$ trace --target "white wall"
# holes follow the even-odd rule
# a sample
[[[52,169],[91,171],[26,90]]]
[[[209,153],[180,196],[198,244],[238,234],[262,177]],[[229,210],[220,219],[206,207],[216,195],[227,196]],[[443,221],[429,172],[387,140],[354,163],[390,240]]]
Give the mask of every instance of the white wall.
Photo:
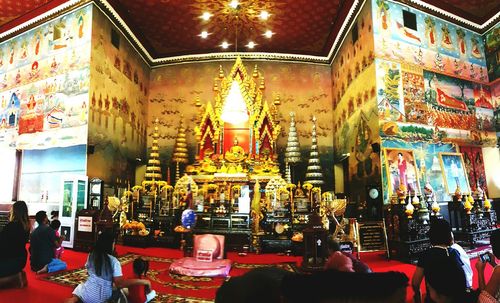
[[[486,180],[489,194],[489,198],[500,198],[500,149],[497,147],[484,147],[483,150],[483,156],[485,168]]]
[[[0,167],[2,171],[0,174],[0,203],[10,202],[12,199],[14,180],[16,160],[16,149],[7,147],[0,147]]]

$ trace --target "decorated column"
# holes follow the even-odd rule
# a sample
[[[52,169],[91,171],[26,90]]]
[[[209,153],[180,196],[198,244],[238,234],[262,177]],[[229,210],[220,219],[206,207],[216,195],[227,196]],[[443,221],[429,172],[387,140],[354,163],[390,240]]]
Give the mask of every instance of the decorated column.
[[[182,116],[181,118],[179,126],[173,151],[172,162],[176,163],[176,183],[180,177],[180,171],[179,164],[181,163],[185,164],[188,163],[188,153],[187,146],[185,129],[183,123]]]
[[[323,177],[319,155],[317,142],[316,125],[317,118],[314,115],[312,119],[313,124],[312,129],[312,142],[309,159],[308,160],[308,164],[306,174],[306,182],[316,187],[320,187],[324,184]]]
[[[300,145],[298,139],[297,132],[295,124],[295,113],[290,111],[290,125],[288,135],[287,146],[285,152],[286,176],[287,182],[292,184],[292,179],[291,175],[290,166],[297,163],[301,161]]]

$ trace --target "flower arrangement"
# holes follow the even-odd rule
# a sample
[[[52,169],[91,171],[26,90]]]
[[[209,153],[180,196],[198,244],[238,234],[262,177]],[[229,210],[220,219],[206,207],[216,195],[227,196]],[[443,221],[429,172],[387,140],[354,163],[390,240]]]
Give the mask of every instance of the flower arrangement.
[[[136,220],[129,222],[128,222],[123,225],[123,228],[126,233],[129,233],[133,235],[147,236],[149,233],[146,229],[144,224],[142,222],[134,221]]]

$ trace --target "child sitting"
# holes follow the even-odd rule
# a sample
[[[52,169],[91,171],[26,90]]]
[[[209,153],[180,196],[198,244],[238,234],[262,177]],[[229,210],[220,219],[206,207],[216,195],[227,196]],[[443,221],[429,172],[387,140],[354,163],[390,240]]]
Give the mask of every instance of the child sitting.
[[[55,232],[56,238],[59,243],[63,243],[61,242],[64,241],[64,237],[62,236],[60,236],[59,229],[61,225],[61,223],[59,220],[55,219],[56,220],[51,221],[50,226]],[[62,255],[64,251],[64,247],[60,246],[55,248],[54,249],[54,258],[59,259],[61,259]]]
[[[128,287],[128,299],[130,303],[146,303],[152,300],[156,296],[156,292],[145,285],[133,285]],[[144,278],[149,268],[149,262],[139,257],[139,258],[135,259],[133,263],[133,269],[135,276],[135,278],[140,279]]]

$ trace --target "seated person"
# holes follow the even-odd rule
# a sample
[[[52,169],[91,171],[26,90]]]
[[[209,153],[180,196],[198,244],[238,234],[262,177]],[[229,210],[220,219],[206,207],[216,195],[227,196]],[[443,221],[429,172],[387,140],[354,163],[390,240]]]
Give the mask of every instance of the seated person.
[[[461,260],[463,264],[462,268],[465,274],[467,283],[467,287],[468,289],[472,289],[473,273],[469,257],[466,252],[459,244],[454,242],[454,236],[452,232],[452,239],[453,245],[452,243],[451,248],[456,249],[458,252]]]
[[[476,262],[476,268],[478,276],[480,294],[478,303],[500,302],[500,265],[497,264],[496,260],[500,258],[500,229],[496,229],[498,230],[493,231],[490,237],[490,243],[492,247],[493,253],[488,253],[489,261],[483,258]],[[493,267],[493,272],[487,284],[484,275],[484,270],[487,264]]]
[[[329,269],[338,271],[347,272],[354,272],[352,260],[341,252],[339,251],[338,251],[331,253],[325,265],[325,269]]]
[[[350,259],[351,266],[347,264],[347,268],[351,267],[353,270],[354,272],[363,273],[368,273],[372,272],[368,265],[363,262],[348,252],[341,251],[339,243],[333,239],[329,238],[328,241],[328,249],[330,255],[325,265],[325,269],[332,269],[341,270],[337,268],[340,264],[345,264],[346,261],[339,257],[337,253],[341,253],[346,257]],[[349,270],[343,270],[346,271],[351,271]]]
[[[437,219],[432,221],[429,233],[430,242],[432,246],[420,256],[417,266],[412,278],[412,285],[414,292],[414,303],[420,303],[421,300],[420,286],[425,276],[425,270],[449,259],[449,258],[456,262],[459,267],[463,266],[459,253],[457,250],[451,247],[453,241],[451,227],[447,221],[443,219]],[[432,302],[428,288],[427,289],[425,302]],[[465,284],[463,288],[467,288]]]
[[[280,288],[283,277],[290,273],[285,270],[274,267],[264,267],[260,268],[254,269],[241,276],[233,277],[223,283],[216,293],[215,303],[244,303],[248,302],[271,303],[281,303],[281,288]]]
[[[144,284],[135,284],[128,287],[128,301],[131,303],[146,303],[150,301],[155,298],[156,292],[146,285]],[[146,275],[149,268],[149,262],[140,258],[135,259],[133,263],[133,268],[135,279],[143,279]]]
[[[28,211],[26,203],[23,201],[17,201],[11,206],[9,221],[0,233],[0,243],[2,243],[2,249],[0,249],[0,288],[9,287],[17,287],[21,288],[27,285],[26,275],[23,270],[27,261],[26,243],[28,242],[30,229],[31,228],[28,216]]]
[[[461,266],[456,261],[451,258],[446,258],[431,266],[425,268],[424,273],[430,298],[432,302],[441,303],[461,303],[476,302],[478,296],[477,292],[468,292],[466,286],[467,285],[466,276]]]
[[[284,277],[282,283],[282,289],[283,303],[300,303],[304,302],[313,303],[398,303],[405,302],[408,279],[404,273],[395,272],[373,273],[368,273],[343,272],[328,270],[318,272],[311,274],[291,274]]]
[[[61,243],[56,237],[55,231],[48,224],[48,219],[45,211],[40,211],[36,213],[36,222],[40,225],[31,233],[30,240],[30,261],[31,269],[38,274],[47,273],[47,272],[51,273],[57,271],[67,269],[66,263],[60,260],[55,258],[54,252],[55,248],[60,247]]]
[[[143,279],[123,279],[121,265],[117,258],[113,256],[114,251],[115,239],[114,235],[110,231],[106,231],[99,234],[97,240],[93,249],[90,253],[87,260],[86,265],[88,276],[87,280],[79,285],[74,289],[72,298],[66,300],[65,303],[90,302],[106,302],[112,297],[113,289],[113,283],[118,288],[125,288],[137,285],[143,285],[150,289],[151,287],[150,281]]]
[[[64,247],[61,246],[61,245],[64,240],[64,236],[61,237],[59,231],[60,226],[61,224],[59,220],[55,219],[50,222],[50,226],[53,230],[54,229],[56,236],[56,241],[60,242],[59,243],[59,246],[55,248],[54,249],[54,255],[56,259],[61,259],[62,255],[64,251]]]

